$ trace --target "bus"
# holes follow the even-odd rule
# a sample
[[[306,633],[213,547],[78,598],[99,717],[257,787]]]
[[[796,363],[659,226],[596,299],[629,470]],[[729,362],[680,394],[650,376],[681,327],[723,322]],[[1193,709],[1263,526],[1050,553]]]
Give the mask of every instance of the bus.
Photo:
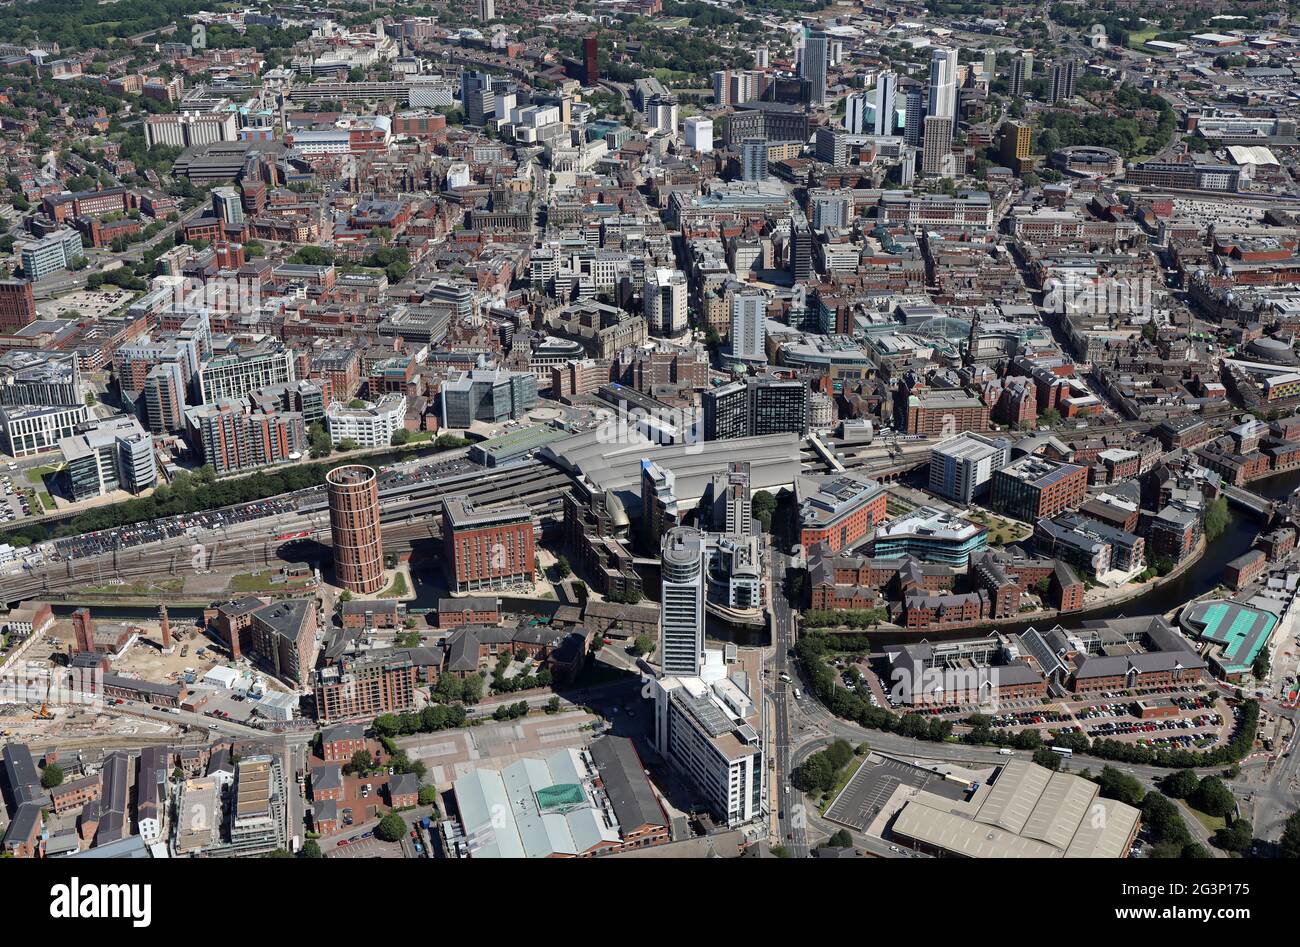
[[[1071,758],[1073,754],[1072,749],[1064,747],[1053,746],[1049,747],[1052,751],[1065,758]]]

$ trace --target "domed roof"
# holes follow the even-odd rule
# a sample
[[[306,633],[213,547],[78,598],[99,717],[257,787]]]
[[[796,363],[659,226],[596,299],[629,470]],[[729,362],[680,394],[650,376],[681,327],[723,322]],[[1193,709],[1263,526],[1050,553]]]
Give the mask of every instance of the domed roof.
[[[1273,363],[1291,365],[1300,364],[1300,358],[1293,348],[1289,340],[1266,337],[1260,337],[1249,342],[1246,347],[1249,357]]]

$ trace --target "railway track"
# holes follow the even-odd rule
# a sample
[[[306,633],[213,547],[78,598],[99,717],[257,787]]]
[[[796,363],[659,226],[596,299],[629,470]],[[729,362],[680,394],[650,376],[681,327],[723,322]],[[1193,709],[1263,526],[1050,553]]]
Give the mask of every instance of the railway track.
[[[55,561],[6,581],[2,597],[9,602],[66,591],[81,585],[105,584],[115,579],[132,580],[160,576],[170,577],[241,567],[255,568],[280,564],[293,557],[281,555],[281,549],[291,542],[313,540],[328,545],[330,540],[323,490],[319,501],[299,504],[297,511],[141,544],[126,546],[99,554]],[[381,492],[381,522],[385,527],[385,551],[407,552],[415,541],[440,538],[439,517],[444,501],[450,496],[467,495],[478,505],[491,507],[514,502],[528,506],[544,529],[562,517],[562,500],[571,482],[566,474],[540,465],[504,470],[495,475],[477,472],[434,482],[412,483]]]

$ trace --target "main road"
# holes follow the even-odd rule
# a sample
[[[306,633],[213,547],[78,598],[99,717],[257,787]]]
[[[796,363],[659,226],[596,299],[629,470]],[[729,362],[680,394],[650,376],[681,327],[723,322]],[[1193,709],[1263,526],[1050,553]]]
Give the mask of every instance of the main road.
[[[775,730],[773,738],[776,767],[774,785],[770,786],[769,797],[778,808],[778,825],[781,842],[794,857],[808,857],[807,819],[800,808],[803,804],[801,794],[790,787],[791,760],[793,747],[791,728],[791,708],[794,686],[783,678],[793,679],[790,655],[794,644],[794,613],[790,602],[787,578],[791,558],[773,549],[769,558],[771,565],[771,597],[774,626],[774,654],[768,680],[769,694],[775,714]]]

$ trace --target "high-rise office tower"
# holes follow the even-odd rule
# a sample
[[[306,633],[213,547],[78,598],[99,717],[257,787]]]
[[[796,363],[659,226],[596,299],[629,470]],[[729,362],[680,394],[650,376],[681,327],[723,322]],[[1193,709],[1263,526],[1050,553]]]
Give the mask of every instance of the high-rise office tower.
[[[812,277],[812,253],[813,233],[805,214],[797,211],[792,215],[791,224],[790,268],[795,282],[806,282]]]
[[[675,527],[664,534],[661,557],[660,662],[664,676],[698,677],[701,672],[705,632],[704,563],[705,544],[701,532],[691,527]]]
[[[1048,103],[1053,104],[1071,98],[1075,95],[1078,72],[1078,63],[1076,59],[1071,58],[1055,63],[1053,67],[1048,92]]]
[[[885,71],[879,75],[875,92],[875,117],[873,133],[881,136],[893,134],[894,116],[896,105],[898,76],[893,72]]]
[[[922,148],[922,170],[924,175],[950,177],[955,175],[952,151],[953,121],[952,116],[926,116],[924,123],[924,132]]]
[[[984,51],[983,66],[983,80],[985,84],[991,83],[996,72],[997,56],[996,50],[989,48]]]
[[[651,130],[665,132],[672,134],[676,132],[679,116],[679,106],[676,97],[670,95],[654,94],[648,99],[644,113]]]
[[[374,468],[354,464],[335,468],[326,475],[326,487],[330,519],[336,583],[354,594],[371,594],[382,590],[385,581],[380,524],[380,512],[376,474]]]
[[[584,84],[588,86],[594,86],[598,83],[599,73],[598,42],[596,34],[592,34],[585,37],[583,42],[584,64]]]
[[[1000,159],[1004,165],[1019,173],[1021,160],[1029,157],[1031,144],[1031,128],[1029,123],[1009,120],[1003,123],[1001,130]]]
[[[494,0],[478,0],[478,15],[480,20],[485,23],[489,22],[495,18]]]
[[[494,116],[495,100],[491,75],[485,72],[467,71],[462,73],[462,100],[465,111],[465,120],[467,124],[479,126],[485,125],[487,120]]]
[[[956,118],[957,90],[956,78],[958,63],[958,50],[937,46],[931,53],[931,63],[927,114],[931,116]]]
[[[732,298],[731,332],[730,339],[731,352],[734,357],[747,360],[760,360],[765,358],[765,330],[767,298],[764,293],[757,291],[736,292]]]
[[[1033,67],[1033,55],[1031,51],[1023,51],[1012,57],[1011,72],[1008,91],[1012,97],[1020,97],[1024,95],[1026,86],[1032,77]]]
[[[731,461],[725,474],[714,474],[711,479],[709,516],[711,529],[716,532],[746,536],[752,533],[752,504],[750,463],[742,461]]]
[[[701,154],[710,153],[713,149],[713,123],[710,118],[703,116],[693,116],[686,119],[684,123],[684,134],[687,147],[692,149]]]
[[[765,180],[768,176],[768,146],[765,138],[746,138],[741,144],[741,161],[742,181],[758,181]]]
[[[212,188],[212,204],[215,215],[224,223],[234,226],[241,226],[244,222],[244,215],[241,197],[238,189],[230,186]]]
[[[924,130],[923,123],[925,112],[925,97],[923,88],[918,82],[906,87],[905,96],[905,112],[904,135],[907,144],[917,146],[921,144]]]
[[[801,379],[784,379],[771,375],[758,375],[704,390],[701,407],[702,422],[700,429],[702,439],[708,441],[786,433],[807,434],[809,429],[809,385]]]
[[[866,134],[873,127],[867,117],[867,108],[870,98],[870,94],[865,92],[851,94],[845,98],[845,127],[848,132],[855,135]]]
[[[683,271],[658,268],[647,274],[644,292],[647,327],[653,334],[664,337],[675,337],[686,330],[688,317],[688,281]]]
[[[651,460],[641,460],[641,475],[642,533],[645,548],[652,551],[661,549],[664,533],[680,523],[678,498],[676,494],[675,477],[672,471]]]
[[[840,228],[847,228],[854,217],[854,195],[851,188],[813,188],[808,195],[809,208],[812,215],[812,225],[815,230],[824,230],[829,227]]]
[[[809,102],[815,106],[825,105],[827,98],[827,79],[829,56],[829,40],[825,30],[813,29],[805,31],[802,55],[800,61],[800,76],[809,82]]]

